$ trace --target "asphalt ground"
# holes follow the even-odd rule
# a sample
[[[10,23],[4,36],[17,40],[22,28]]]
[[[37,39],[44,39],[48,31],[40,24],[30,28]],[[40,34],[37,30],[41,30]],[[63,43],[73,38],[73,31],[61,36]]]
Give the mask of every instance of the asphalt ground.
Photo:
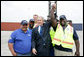
[[[13,31],[1,31],[1,56],[12,56],[12,55],[8,47],[8,41],[10,37],[10,36]],[[83,31],[77,31],[78,37],[79,35],[80,47],[80,56],[83,56]],[[73,53],[75,52],[75,46],[74,44]]]

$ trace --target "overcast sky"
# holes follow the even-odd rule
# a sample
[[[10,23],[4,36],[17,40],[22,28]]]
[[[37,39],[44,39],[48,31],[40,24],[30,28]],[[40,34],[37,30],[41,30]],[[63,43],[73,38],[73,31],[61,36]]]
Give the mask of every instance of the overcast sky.
[[[21,20],[25,20],[30,21],[28,20],[32,18],[34,14],[39,14],[37,15],[42,16],[46,19],[47,19],[48,11],[48,1],[1,1],[1,22],[21,22]],[[61,15],[66,15],[66,16],[68,20],[72,20],[74,24],[75,23],[83,23],[83,2],[81,1],[57,1],[57,13],[58,17]]]

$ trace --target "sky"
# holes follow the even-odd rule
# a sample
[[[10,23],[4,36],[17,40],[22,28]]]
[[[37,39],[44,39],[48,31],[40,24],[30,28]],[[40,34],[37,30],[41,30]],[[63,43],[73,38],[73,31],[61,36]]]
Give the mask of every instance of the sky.
[[[67,19],[68,20],[72,20],[73,23],[83,23],[83,2],[81,1],[60,1],[58,2],[57,3],[57,14],[58,16],[63,15],[65,15]]]
[[[34,14],[36,14],[40,16],[43,16],[45,20],[46,19],[47,19],[49,9],[48,11],[48,1],[1,1],[1,22],[22,22],[20,21],[25,20],[29,21],[29,19],[32,19]],[[83,2],[81,1],[57,1],[57,10],[58,20],[60,15],[65,15],[68,20],[72,20],[73,23],[83,23]]]

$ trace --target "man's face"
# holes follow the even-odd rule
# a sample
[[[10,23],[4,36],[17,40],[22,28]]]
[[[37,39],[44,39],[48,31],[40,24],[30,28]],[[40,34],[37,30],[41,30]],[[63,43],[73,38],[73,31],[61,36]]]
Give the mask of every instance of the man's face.
[[[25,25],[21,25],[21,29],[24,31],[26,31],[28,26],[27,25],[26,23]]]
[[[69,23],[72,27],[72,22],[70,22]]]
[[[64,26],[66,25],[66,20],[62,19],[61,18],[60,23],[63,27]]]
[[[37,21],[38,25],[41,25],[39,26],[43,25],[43,21],[44,22],[42,18],[43,17],[39,17],[39,19]]]
[[[39,16],[35,15],[33,17],[36,22],[38,18],[38,17]]]
[[[32,28],[33,28],[34,24],[34,22],[32,21],[29,22],[29,27]]]

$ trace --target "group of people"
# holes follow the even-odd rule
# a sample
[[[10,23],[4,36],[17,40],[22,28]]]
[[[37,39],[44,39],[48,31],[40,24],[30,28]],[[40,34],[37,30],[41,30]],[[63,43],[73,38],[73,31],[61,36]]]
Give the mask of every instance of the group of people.
[[[22,20],[21,23],[21,28],[16,30],[12,33],[8,42],[8,46],[13,56],[73,56],[73,51],[72,49],[74,45],[74,43],[75,41],[76,49],[75,55],[78,56],[80,55],[79,46],[80,48],[79,43],[79,39],[76,32],[73,27],[69,24],[68,25],[66,17],[65,15],[61,15],[59,19],[59,22],[57,22],[57,18],[56,20],[54,13],[56,9],[56,5],[54,4],[53,3],[52,8],[50,14],[50,20],[44,23],[44,18],[41,16],[39,16],[35,14],[33,17],[33,19],[31,19],[30,18],[29,23],[25,20]]]

